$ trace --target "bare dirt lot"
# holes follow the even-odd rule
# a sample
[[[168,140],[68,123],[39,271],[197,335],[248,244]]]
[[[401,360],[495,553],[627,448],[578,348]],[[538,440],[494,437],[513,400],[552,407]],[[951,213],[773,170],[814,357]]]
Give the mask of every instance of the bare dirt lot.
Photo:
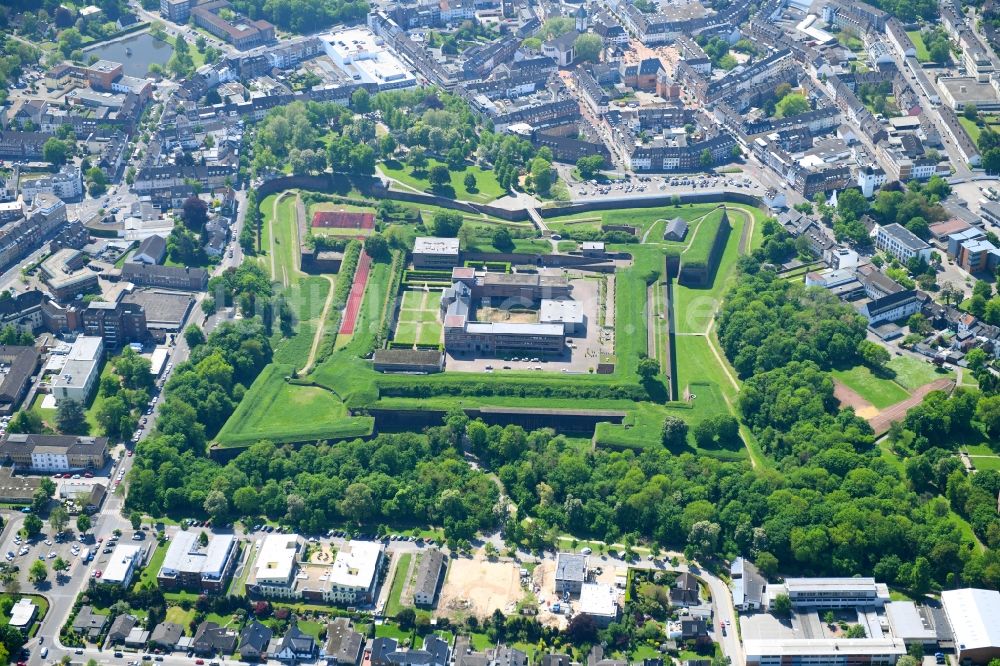
[[[517,603],[525,594],[520,584],[519,565],[513,562],[490,562],[478,556],[474,559],[456,558],[451,562],[444,585],[440,594],[438,609],[448,615],[469,612],[481,617],[489,616],[496,608],[508,615],[514,611]]]

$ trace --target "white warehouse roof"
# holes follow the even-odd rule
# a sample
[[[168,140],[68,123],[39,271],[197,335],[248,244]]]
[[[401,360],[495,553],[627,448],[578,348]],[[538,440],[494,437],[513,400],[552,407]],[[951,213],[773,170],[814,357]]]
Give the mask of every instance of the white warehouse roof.
[[[942,604],[952,628],[956,647],[961,651],[993,647],[1000,648],[1000,591],[971,588],[945,591],[941,594]]]

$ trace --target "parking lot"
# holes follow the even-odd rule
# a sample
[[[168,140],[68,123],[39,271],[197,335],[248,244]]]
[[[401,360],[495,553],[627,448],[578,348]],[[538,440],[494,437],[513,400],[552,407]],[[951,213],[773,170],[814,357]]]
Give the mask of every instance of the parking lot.
[[[742,190],[750,194],[760,194],[764,189],[752,178],[742,172],[729,174],[707,174],[667,176],[638,176],[603,182],[593,180],[582,183],[570,183],[569,190],[574,199],[585,199],[589,197],[602,197],[612,195],[628,195],[643,196],[666,195],[696,192],[700,190]]]

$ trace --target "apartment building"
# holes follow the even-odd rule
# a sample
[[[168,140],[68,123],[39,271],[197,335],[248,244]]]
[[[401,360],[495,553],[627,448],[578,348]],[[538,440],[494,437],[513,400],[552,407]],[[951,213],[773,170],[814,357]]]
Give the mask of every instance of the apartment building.
[[[117,350],[128,343],[145,341],[149,335],[144,307],[138,304],[123,302],[114,303],[95,301],[90,303],[81,315],[82,325],[85,335],[101,337],[108,350]]]
[[[24,434],[8,433],[0,443],[0,458],[13,464],[15,468],[49,473],[102,468],[106,462],[108,455],[108,439],[104,437],[84,437],[64,435]]]
[[[924,241],[908,230],[897,223],[887,225],[881,226],[877,229],[875,236],[875,245],[877,249],[888,253],[904,263],[917,256],[925,261],[930,261],[931,247]]]

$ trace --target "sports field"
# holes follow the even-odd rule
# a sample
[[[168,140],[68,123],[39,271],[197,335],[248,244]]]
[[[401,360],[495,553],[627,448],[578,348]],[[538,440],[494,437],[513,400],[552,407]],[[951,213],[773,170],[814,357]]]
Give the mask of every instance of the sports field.
[[[864,366],[856,366],[847,370],[835,370],[831,373],[836,380],[840,382],[859,395],[878,409],[883,409],[904,400],[909,397],[909,392],[890,378],[877,376],[868,368]]]

